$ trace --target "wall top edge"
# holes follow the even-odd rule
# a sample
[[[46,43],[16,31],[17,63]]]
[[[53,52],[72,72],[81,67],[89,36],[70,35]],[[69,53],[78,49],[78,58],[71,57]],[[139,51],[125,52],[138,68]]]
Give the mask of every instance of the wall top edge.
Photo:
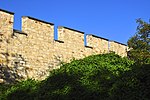
[[[94,37],[103,39],[107,41],[114,42],[122,45],[127,46],[127,44],[121,43],[113,40],[109,40],[109,39],[98,36],[91,34],[87,34],[85,35],[90,35]],[[39,19],[29,16],[23,16],[21,17],[26,17],[30,19],[42,22],[47,24],[54,25],[54,23],[49,22]],[[62,27],[66,29],[70,30],[84,34],[86,32],[81,31],[71,28],[64,26],[57,26],[59,27],[57,28]],[[27,35],[27,33],[25,33],[19,30],[13,29],[13,33],[14,32],[22,34]],[[8,13],[13,15],[16,13],[8,11],[0,8],[0,11]],[[59,40],[59,42],[60,42],[60,41]]]
[[[47,24],[54,25],[53,23],[44,21],[44,20],[39,19],[29,16],[21,16],[24,17],[28,17],[30,19],[42,22]]]
[[[25,33],[19,30],[13,29],[13,33],[14,32],[22,34],[27,35],[27,33]]]
[[[85,35],[90,35],[94,37],[103,39],[109,41],[109,39],[98,36],[91,34],[87,34]]]
[[[61,27],[62,27],[66,29],[78,32],[84,34],[84,32],[71,28],[63,26],[58,26]]]
[[[110,42],[114,42],[119,44],[127,46],[126,44],[122,43],[112,40],[110,40]]]
[[[1,11],[14,15],[14,13],[3,9],[0,9],[0,11]]]

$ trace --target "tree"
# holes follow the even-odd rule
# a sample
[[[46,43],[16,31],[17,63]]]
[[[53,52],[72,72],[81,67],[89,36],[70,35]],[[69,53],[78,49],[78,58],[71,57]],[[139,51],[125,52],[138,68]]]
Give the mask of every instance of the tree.
[[[130,49],[130,51],[128,53],[129,58],[135,61],[136,61],[137,64],[145,64],[150,63],[150,20],[149,23],[146,22],[140,19],[136,19],[138,20],[136,22],[138,23],[137,30],[136,34],[128,40],[128,45]]]

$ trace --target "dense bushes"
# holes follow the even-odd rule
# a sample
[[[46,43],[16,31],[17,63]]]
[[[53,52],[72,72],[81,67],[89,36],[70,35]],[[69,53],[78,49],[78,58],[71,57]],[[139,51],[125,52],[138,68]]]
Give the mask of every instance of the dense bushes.
[[[66,99],[97,99],[102,98],[100,99],[104,100],[110,97],[112,91],[113,85],[121,74],[122,73],[131,69],[130,66],[134,63],[125,58],[121,58],[120,56],[116,55],[113,53],[110,54],[96,55],[88,57],[84,59],[80,60],[75,60],[68,64],[63,65],[59,70],[54,70],[50,75],[41,85],[39,90],[39,94],[43,94],[38,97],[39,99],[44,98],[49,99],[47,98],[59,99],[57,98]]]
[[[37,89],[37,86],[38,88],[40,82],[38,82],[34,80],[28,79],[28,80],[20,82],[17,84],[11,85],[5,84],[1,85],[0,90],[1,94],[0,95],[0,100],[6,100],[4,99],[13,100],[32,100],[34,92],[35,93]]]
[[[60,69],[54,70],[51,72],[48,78],[41,82],[38,82],[34,80],[28,80],[24,81],[12,86],[6,87],[1,86],[0,88],[1,94],[0,99],[17,100],[42,100],[40,99],[49,100],[57,100],[76,99],[80,99],[84,100],[88,99],[105,100],[149,100],[150,98],[149,93],[150,95],[150,67],[149,65],[135,66],[133,61],[131,61],[126,58],[121,58],[120,56],[113,54],[115,53],[111,53],[109,54],[95,55],[79,60],[75,60],[70,63],[62,65]],[[6,88],[3,91],[2,88]]]

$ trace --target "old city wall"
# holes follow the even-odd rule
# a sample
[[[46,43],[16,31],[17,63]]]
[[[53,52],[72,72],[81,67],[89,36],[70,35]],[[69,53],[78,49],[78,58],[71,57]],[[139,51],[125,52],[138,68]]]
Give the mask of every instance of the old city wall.
[[[72,59],[74,58],[76,59],[80,59],[90,55],[96,54],[107,53],[111,51],[115,52],[121,56],[126,56],[126,54],[127,46],[121,43],[113,41],[110,41],[107,39],[90,34],[86,36],[86,41],[87,43],[85,47],[84,40],[85,42],[84,36],[84,32],[83,32],[73,29],[67,27],[59,26],[57,29],[58,36],[58,40],[54,40],[54,24],[37,19],[27,16],[23,16],[22,19],[22,30],[20,31],[13,29],[14,17],[14,13],[3,10],[0,10],[0,52],[1,74],[0,78],[7,82],[6,78],[6,74],[5,76],[6,70],[2,69],[2,67],[7,67],[10,71],[11,72],[8,72],[13,74],[8,77],[15,80],[21,78],[26,78],[43,79],[49,74],[49,70],[56,69],[54,68],[59,68],[59,65],[63,62],[68,62]],[[15,72],[17,76],[13,76]]]

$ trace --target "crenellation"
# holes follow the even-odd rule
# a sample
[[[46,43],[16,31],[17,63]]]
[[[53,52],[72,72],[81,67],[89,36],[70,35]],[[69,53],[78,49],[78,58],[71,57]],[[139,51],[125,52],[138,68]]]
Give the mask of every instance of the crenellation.
[[[54,31],[54,25],[50,23],[43,21],[35,19],[35,18],[23,16],[22,19],[22,31],[27,33],[31,33],[34,35],[35,39],[38,35],[38,37],[43,36],[45,37],[43,38],[47,38],[51,37],[52,39],[50,40],[53,40],[54,34],[53,35]],[[33,33],[35,33],[37,34],[33,34]]]
[[[87,46],[89,46],[93,48],[93,53],[95,54],[108,53],[108,39],[102,38],[94,35],[88,34],[87,37]]]
[[[84,32],[83,32],[73,29],[67,27],[59,26],[58,29],[58,40],[59,40],[63,41],[67,43],[67,42],[71,42],[74,43],[72,42],[76,43],[77,40],[79,43],[83,43],[84,41]]]
[[[22,29],[21,31],[14,29],[13,30],[14,17],[14,13],[3,10],[0,9],[0,66],[8,68],[8,70],[10,66],[13,70],[9,70],[12,77],[0,76],[0,79],[7,79],[3,81],[5,82],[9,82],[11,78],[11,81],[20,79],[32,78],[40,80],[44,79],[48,74],[49,76],[49,71],[60,67],[60,65],[64,62],[69,62],[73,59],[80,59],[90,55],[96,54],[107,53],[110,51],[113,51],[122,56],[127,56],[127,46],[121,43],[114,41],[109,41],[108,39],[90,34],[87,35],[85,39],[84,34],[84,32],[74,29],[62,26],[59,26],[57,29],[58,40],[54,40],[54,24],[28,16],[23,16],[22,19]],[[13,79],[13,75],[19,76],[14,79]],[[84,45],[86,39],[87,45]]]
[[[121,56],[127,56],[127,45],[114,41],[110,41],[110,51],[112,51]]]

